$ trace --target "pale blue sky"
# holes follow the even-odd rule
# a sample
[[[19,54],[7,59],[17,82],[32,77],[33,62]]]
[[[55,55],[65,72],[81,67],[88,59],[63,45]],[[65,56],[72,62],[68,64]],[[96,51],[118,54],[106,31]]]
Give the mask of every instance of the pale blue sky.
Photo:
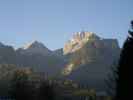
[[[77,32],[82,30],[87,31],[94,32],[98,35],[102,37],[109,38],[116,38],[119,40],[120,44],[122,44],[127,35],[127,31],[129,27],[130,20],[133,19],[133,0],[0,0],[0,41],[6,44],[14,46],[17,48],[22,46],[26,43],[35,40],[37,40],[44,43],[47,47],[53,50],[59,48],[63,47],[64,43],[71,37],[73,32]]]

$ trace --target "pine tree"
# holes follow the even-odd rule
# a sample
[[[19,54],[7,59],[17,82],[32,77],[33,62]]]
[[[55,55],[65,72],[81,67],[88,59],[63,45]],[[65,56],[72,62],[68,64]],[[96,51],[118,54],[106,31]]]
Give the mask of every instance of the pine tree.
[[[132,100],[131,98],[132,96],[131,92],[132,90],[132,86],[131,82],[133,81],[132,78],[132,68],[130,67],[133,67],[133,21],[131,21],[131,30],[128,32],[129,34],[123,46],[123,49],[122,49],[118,65],[117,70],[116,85],[116,100],[128,100],[129,97],[130,99],[131,100]]]

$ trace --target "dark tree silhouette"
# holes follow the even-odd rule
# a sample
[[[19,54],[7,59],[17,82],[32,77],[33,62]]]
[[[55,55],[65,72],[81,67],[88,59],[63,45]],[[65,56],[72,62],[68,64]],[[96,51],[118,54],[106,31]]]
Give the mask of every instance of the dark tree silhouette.
[[[43,81],[40,86],[38,90],[38,99],[36,100],[54,100],[55,96],[54,98],[54,90],[53,85],[50,85],[47,81]]]
[[[28,78],[27,72],[26,74],[24,71],[16,71],[13,76],[13,80],[12,78],[10,85],[11,83],[9,94],[16,100],[34,100],[32,99],[33,95],[32,97],[33,94],[33,90],[32,92],[33,89],[32,86],[29,81]]]
[[[129,33],[129,35],[126,40],[123,46],[123,49],[122,49],[118,65],[117,70],[116,85],[116,100],[128,100],[129,97],[130,99],[131,100],[133,99],[131,98],[133,98],[131,93],[132,89],[132,84],[133,86],[132,82],[133,80],[131,72],[132,74],[133,72],[132,73],[133,61],[133,21],[131,21],[131,30],[127,33]]]

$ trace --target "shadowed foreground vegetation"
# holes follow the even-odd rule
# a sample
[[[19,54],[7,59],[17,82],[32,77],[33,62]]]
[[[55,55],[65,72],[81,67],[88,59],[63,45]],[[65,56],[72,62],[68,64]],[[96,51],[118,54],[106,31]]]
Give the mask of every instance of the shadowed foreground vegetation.
[[[91,100],[95,100],[96,98],[96,92],[94,89],[86,88],[88,87],[84,88],[82,87],[70,80],[56,80],[52,79],[52,80],[47,78],[44,73],[38,73],[29,68],[19,68],[14,65],[10,65],[4,64],[5,65],[0,65],[3,70],[2,72],[6,71],[4,72],[10,71],[7,73],[5,73],[5,76],[1,77],[0,81],[0,95],[5,97],[7,96],[16,100],[83,100],[86,98],[90,98]],[[1,82],[4,82],[3,85]],[[2,89],[3,87],[3,91]]]

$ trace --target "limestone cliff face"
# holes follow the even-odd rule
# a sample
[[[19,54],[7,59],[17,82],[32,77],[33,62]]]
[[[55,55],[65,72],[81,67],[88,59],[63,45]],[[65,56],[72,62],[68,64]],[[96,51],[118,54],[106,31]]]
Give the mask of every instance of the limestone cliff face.
[[[93,67],[93,64],[98,63],[99,63],[100,61],[101,65],[96,67],[94,65],[94,71],[100,68],[102,73],[102,70],[107,69],[107,66],[111,65],[118,57],[120,49],[118,43],[116,39],[105,39],[101,38],[95,34],[94,33],[86,32],[81,32],[76,34],[75,34],[73,38],[67,43],[66,44],[63,50],[64,50],[64,55],[69,55],[70,58],[68,62],[69,62],[64,69],[63,72],[64,75],[68,75],[72,73],[73,71],[78,70],[79,66],[84,65],[91,64]],[[88,65],[88,69],[90,68]]]
[[[93,33],[91,32],[78,32],[74,34],[72,39],[67,42],[64,47],[63,52],[64,50],[64,55],[75,52],[76,51],[83,47],[88,41],[97,40],[99,40],[101,38],[99,37]]]

